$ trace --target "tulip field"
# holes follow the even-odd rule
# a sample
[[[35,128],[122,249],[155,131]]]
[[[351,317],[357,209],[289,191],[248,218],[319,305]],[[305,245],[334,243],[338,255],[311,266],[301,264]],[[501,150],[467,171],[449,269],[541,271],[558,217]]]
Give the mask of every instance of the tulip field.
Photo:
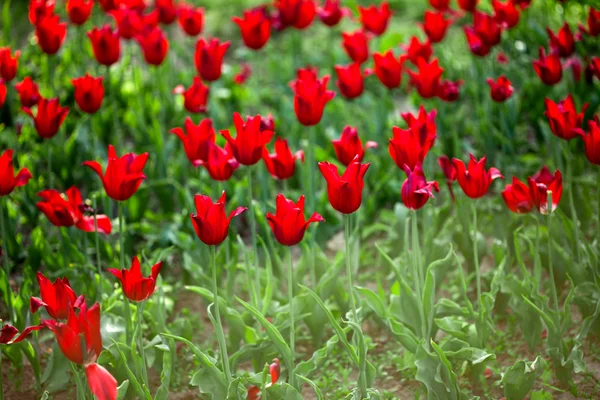
[[[1,0],[0,13],[0,399],[284,400],[505,399],[511,400],[600,399],[600,0]]]

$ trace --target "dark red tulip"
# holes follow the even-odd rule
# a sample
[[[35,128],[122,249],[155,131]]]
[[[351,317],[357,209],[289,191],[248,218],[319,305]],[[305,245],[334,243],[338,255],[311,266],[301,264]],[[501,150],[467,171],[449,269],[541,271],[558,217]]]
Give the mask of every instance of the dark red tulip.
[[[83,212],[85,204],[77,187],[73,186],[62,195],[56,190],[43,190],[37,194],[44,200],[36,203],[36,207],[44,214],[53,225],[60,227],[69,227],[74,226],[83,231],[88,232],[96,232],[94,216],[85,216]],[[105,215],[97,215],[96,220],[99,233],[110,234],[112,230],[111,220]]]
[[[84,24],[90,17],[93,6],[93,0],[67,0],[66,9],[69,20],[75,25],[79,26]]]
[[[271,113],[267,116],[261,116],[261,125],[260,127],[261,131],[275,131],[275,122],[273,117]]]
[[[425,99],[435,97],[438,93],[438,88],[440,84],[441,77],[444,70],[443,68],[439,67],[439,63],[437,59],[435,59],[431,62],[427,62],[420,58],[417,63],[418,73],[408,69],[408,72],[411,77],[411,84],[416,87],[419,94]]]
[[[238,84],[239,85],[243,85],[250,77],[252,73],[252,70],[249,64],[245,63],[241,64],[241,69],[239,73],[234,76],[234,83]]]
[[[509,80],[504,76],[500,76],[495,82],[491,77],[487,81],[490,87],[490,94],[492,99],[497,102],[504,102],[513,95],[514,89],[511,84],[510,80]]]
[[[119,158],[113,146],[109,144],[108,149],[108,163],[105,174],[103,174],[102,166],[97,161],[87,161],[82,164],[91,168],[101,179],[106,193],[112,199],[118,201],[123,201],[127,200],[135,194],[142,182],[146,177],[142,172],[146,164],[148,157],[148,153],[144,153],[139,156],[133,153],[128,153]]]
[[[549,36],[550,42],[550,48],[562,58],[567,58],[571,56],[575,51],[575,39],[569,25],[565,21],[565,24],[559,30],[556,34],[551,30],[547,27],[547,32]]]
[[[401,193],[402,202],[408,209],[417,210],[423,207],[429,199],[434,197],[433,191],[439,192],[440,191],[438,183],[435,181],[427,181],[423,172],[422,164],[418,163],[412,171],[406,164],[404,168],[407,177],[402,186]]]
[[[420,57],[421,58],[428,62],[433,52],[430,40],[425,40],[422,44],[416,36],[413,36],[410,41],[409,45],[400,45],[406,53],[406,58],[411,61],[416,66]]]
[[[343,41],[342,42],[344,49],[348,55],[354,62],[361,64],[369,59],[368,36],[363,30],[359,30],[352,33],[344,32],[342,34]]]
[[[261,160],[265,146],[272,138],[275,132],[269,131],[261,131],[260,127],[261,123],[261,119],[260,115],[253,117],[248,117],[245,122],[240,114],[236,112],[233,116],[233,120],[237,135],[235,139],[231,136],[229,130],[221,130],[220,132],[231,147],[232,152],[234,156],[240,164],[248,166],[254,165]]]
[[[567,140],[570,140],[578,136],[578,131],[582,126],[584,115],[588,107],[588,103],[584,104],[580,113],[577,112],[573,97],[570,93],[567,98],[557,103],[547,98],[545,100],[546,109],[545,114],[548,119],[549,124],[552,131],[557,137]]]
[[[499,52],[496,58],[496,61],[501,64],[508,64],[509,60],[506,54],[502,52]]]
[[[341,8],[341,0],[325,0],[325,1],[322,7],[318,7],[317,13],[321,21],[327,26],[332,27],[338,24],[344,16],[350,15],[350,11],[342,6]]]
[[[255,50],[261,49],[268,41],[270,37],[270,33],[271,23],[265,7],[259,7],[250,10],[244,11],[243,18],[237,17],[233,17],[232,20],[234,22],[239,26],[244,44],[249,48]]]
[[[511,2],[523,10],[527,9],[530,5],[532,1],[533,0],[510,0]]]
[[[479,161],[470,153],[470,159],[467,168],[461,159],[452,158],[453,163],[456,169],[456,174],[459,185],[467,196],[475,199],[483,197],[487,192],[492,181],[498,178],[504,178],[498,169],[493,167],[486,171],[485,167],[486,157],[482,157]]]
[[[332,141],[337,158],[343,165],[347,166],[356,158],[359,163],[364,159],[364,149],[377,148],[377,143],[372,141],[367,142],[364,148],[361,139],[359,138],[357,129],[347,125],[343,130],[339,139]]]
[[[37,132],[40,137],[44,139],[49,139],[56,135],[66,117],[69,112],[69,108],[60,106],[58,98],[46,99],[41,96],[37,104],[37,113],[35,116],[30,108],[24,107],[21,109],[32,118]]]
[[[66,36],[67,28],[67,23],[61,23],[57,15],[49,16],[42,19],[37,22],[35,32],[39,47],[44,52],[49,55],[56,54],[60,48]]]
[[[7,94],[7,90],[6,85],[3,79],[0,79],[0,107],[1,109],[4,105],[6,98]]]
[[[451,160],[447,156],[443,155],[438,158],[438,163],[443,173],[446,178],[446,182],[451,196],[452,200],[455,201],[455,196],[452,187],[452,183],[457,180],[457,172],[455,167]]]
[[[491,47],[484,43],[482,39],[478,36],[474,29],[469,27],[464,27],[464,30],[468,45],[470,49],[473,54],[480,57],[484,57],[488,55],[491,51]]]
[[[169,48],[169,43],[163,31],[158,27],[138,35],[137,34],[136,38],[142,50],[145,61],[150,65],[159,66],[164,62]]]
[[[158,27],[160,20],[160,15],[159,10],[156,8],[151,11],[145,14],[139,12],[141,20],[140,24],[140,28],[138,33],[143,33],[151,30]]]
[[[450,0],[429,0],[429,4],[434,8],[437,10],[442,11],[447,11],[449,8],[450,4]]]
[[[170,133],[174,134],[180,139],[183,144],[186,155],[188,159],[194,166],[198,166],[202,164],[202,162],[208,162],[209,147],[216,142],[216,136],[212,121],[211,119],[204,119],[197,125],[195,125],[190,117],[187,117],[184,123],[184,129],[180,128],[174,128],[170,130]]]
[[[338,78],[336,84],[342,95],[350,100],[358,97],[363,93],[364,87],[364,79],[359,63],[354,63],[346,66],[336,65],[335,70]]]
[[[18,62],[20,55],[20,51],[15,51],[13,56],[11,56],[11,51],[10,47],[0,47],[0,77],[6,82],[10,82],[15,78],[17,71],[18,66]]]
[[[463,82],[462,80],[454,81],[445,80],[440,82],[437,95],[440,99],[446,102],[452,102],[457,101],[460,95],[460,86],[462,86]]]
[[[549,85],[554,85],[561,81],[562,77],[562,67],[559,56],[556,54],[551,54],[547,56],[544,48],[540,46],[539,53],[539,59],[533,61],[533,65],[536,72],[544,84]]]
[[[375,66],[374,71],[381,83],[389,89],[393,89],[399,87],[402,81],[402,75],[406,58],[403,56],[396,58],[392,50],[388,50],[383,54],[375,53],[373,57]]]
[[[105,13],[109,13],[109,12],[118,8],[118,1],[120,0],[99,0],[99,3],[101,8]]]
[[[349,165],[342,176],[339,175],[338,167],[328,162],[321,162],[318,164],[321,172],[327,182],[328,195],[329,201],[334,209],[344,214],[350,214],[358,210],[362,201],[362,193],[364,186],[364,177],[371,163],[361,164],[358,160],[358,155]]]
[[[275,179],[282,180],[290,178],[294,175],[296,166],[296,160],[304,161],[304,152],[300,150],[293,154],[289,148],[287,140],[278,137],[275,142],[274,148],[276,152],[270,154],[266,148],[263,149],[263,159],[268,171]]]
[[[306,230],[311,223],[320,222],[325,221],[321,215],[315,212],[306,222],[304,215],[305,196],[303,195],[295,202],[286,198],[283,194],[278,194],[276,200],[276,213],[267,212],[266,217],[277,241],[281,244],[287,246],[293,246],[301,242]],[[273,380],[277,381],[279,376],[278,367],[278,362],[277,365],[270,364],[270,373]]]
[[[110,14],[113,18],[117,26],[116,34],[123,39],[128,40],[133,38],[142,31],[143,22],[141,14],[138,11],[122,6],[111,11]]]
[[[204,166],[213,180],[220,181],[227,181],[239,166],[240,164],[235,158],[232,153],[230,144],[226,144],[225,148],[222,148],[215,144],[209,144],[208,159],[206,162],[203,161],[199,164]]]
[[[458,4],[461,9],[468,12],[474,12],[476,9],[478,2],[478,0],[458,0]]]
[[[155,291],[156,281],[162,267],[162,261],[152,266],[151,275],[147,277],[142,277],[141,265],[137,256],[132,259],[132,264],[129,270],[125,269],[121,270],[112,268],[108,268],[108,272],[112,274],[121,281],[123,293],[128,299],[135,302],[139,302],[147,300]]]
[[[75,89],[75,100],[81,110],[87,113],[92,114],[96,112],[100,109],[104,96],[103,77],[94,78],[89,73],[82,77],[73,79],[72,83]]]
[[[399,168],[404,169],[405,164],[413,170],[418,163],[423,162],[428,152],[434,144],[436,137],[435,132],[428,131],[427,129],[419,129],[416,125],[415,128],[403,129],[397,127],[393,127],[393,138],[389,140],[389,144],[388,149],[391,157]],[[419,125],[421,128],[425,125]]]
[[[208,103],[208,97],[211,89],[203,83],[201,77],[194,77],[192,85],[186,90],[181,84],[174,89],[174,93],[183,95],[184,101],[184,106],[187,111],[193,113],[201,113],[206,112]]]
[[[570,58],[564,63],[563,68],[565,70],[571,68],[572,74],[573,72],[573,77],[576,82],[579,82],[581,78],[583,68],[580,60],[575,56]]]
[[[214,38],[207,42],[203,37],[197,41],[195,55],[195,63],[198,73],[202,78],[203,80],[211,82],[220,79],[221,73],[223,58],[230,45],[230,41],[220,43],[219,39]]]
[[[278,12],[280,21],[283,27],[292,26],[298,29],[303,29],[309,26],[312,22],[316,13],[316,5],[314,0],[275,0],[275,6]]]
[[[493,16],[479,12],[475,12],[473,18],[473,28],[475,33],[486,46],[491,47],[495,46],[501,42],[502,26],[497,22]]]
[[[33,297],[30,298],[30,309],[33,314],[41,307],[45,307],[48,314],[51,318],[56,319],[63,320],[68,318],[70,309],[82,300],[78,302],[77,295],[71,287],[67,278],[58,279],[53,283],[40,272],[38,270],[37,275],[37,279],[40,289],[40,294],[41,298]]]
[[[33,177],[27,168],[24,168],[19,171],[16,176],[14,174],[13,157],[14,150],[10,149],[6,149],[0,157],[0,196],[7,196],[17,187],[23,186]]]
[[[55,1],[41,0],[30,0],[29,5],[28,15],[30,23],[35,26],[37,23],[46,17],[54,15]]]
[[[402,113],[401,115],[404,120],[407,124],[409,128],[416,132],[420,135],[424,137],[426,136],[435,140],[435,138],[437,131],[435,120],[437,114],[437,110],[435,109],[428,113],[422,104],[419,108],[419,112],[416,117],[410,113]]]
[[[588,121],[588,130],[587,134],[582,130],[579,131],[579,134],[582,138],[584,142],[585,146],[585,151],[587,159],[592,163],[596,165],[600,165],[600,118],[596,115],[594,120]]]
[[[202,32],[204,25],[204,8],[200,7],[196,7],[189,5],[183,4],[179,7],[178,14],[178,21],[181,28],[187,35],[192,36],[196,36]]]
[[[444,38],[446,34],[447,30],[451,23],[451,20],[445,18],[445,13],[440,11],[436,12],[427,10],[424,15],[424,22],[422,26],[425,33],[429,39],[432,43],[437,43],[441,42]]]
[[[318,124],[322,118],[324,107],[329,101],[335,97],[335,92],[327,90],[327,85],[330,78],[327,74],[319,80],[315,70],[308,68],[306,69],[299,69],[297,72],[297,79],[290,84],[295,95],[294,100],[294,107],[296,115],[300,123],[306,126],[312,126]]]
[[[156,10],[158,10],[159,19],[162,24],[168,25],[173,23],[177,17],[177,9],[174,3],[174,0],[156,0],[155,3]]]
[[[513,176],[512,184],[508,184],[501,193],[502,196],[508,208],[515,213],[528,213],[533,209],[534,205],[529,186]]]
[[[19,332],[17,328],[7,323],[0,331],[0,344],[13,344],[18,343],[24,340],[31,332],[40,330],[44,328],[44,325],[32,326],[25,328],[18,337],[16,337]]]
[[[269,373],[271,377],[271,385],[276,385],[274,384],[278,382],[280,375],[280,371],[281,371],[280,367],[280,363],[279,359],[275,358],[274,358],[272,363],[270,364],[269,369]]]
[[[533,203],[540,213],[546,215],[554,211],[557,207],[562,196],[562,173],[557,169],[553,175],[546,166],[543,166],[541,170],[537,172],[534,176],[530,177],[528,181]],[[548,191],[552,191],[552,203],[550,211],[548,208]]]
[[[207,245],[214,246],[221,244],[227,238],[230,224],[232,218],[237,216],[248,209],[245,207],[238,207],[227,216],[225,211],[226,195],[224,190],[221,196],[214,204],[209,196],[203,195],[197,195],[194,197],[196,210],[196,214],[191,214],[191,220],[197,235],[200,240]]]
[[[596,37],[600,35],[600,11],[590,7],[587,22],[588,27],[587,34],[591,36]]]
[[[518,25],[520,17],[520,12],[513,3],[509,0],[502,2],[499,0],[493,0],[492,5],[494,9],[495,15],[495,20],[506,28],[510,29]]]
[[[94,28],[88,32],[88,36],[91,42],[94,55],[97,61],[102,65],[109,66],[117,62],[120,57],[120,41],[117,31],[113,31],[109,25],[106,25],[101,28]]]
[[[389,20],[392,14],[387,1],[383,1],[379,7],[373,5],[366,7],[358,6],[360,17],[360,21],[364,29],[378,36],[384,33],[387,28]]]

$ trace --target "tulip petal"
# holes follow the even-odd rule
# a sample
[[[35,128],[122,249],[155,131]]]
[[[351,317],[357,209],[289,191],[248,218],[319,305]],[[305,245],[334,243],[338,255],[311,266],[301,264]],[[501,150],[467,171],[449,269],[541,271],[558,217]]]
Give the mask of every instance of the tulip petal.
[[[116,379],[104,368],[98,364],[95,363],[85,366],[85,372],[90,389],[98,400],[116,400],[118,392]]]

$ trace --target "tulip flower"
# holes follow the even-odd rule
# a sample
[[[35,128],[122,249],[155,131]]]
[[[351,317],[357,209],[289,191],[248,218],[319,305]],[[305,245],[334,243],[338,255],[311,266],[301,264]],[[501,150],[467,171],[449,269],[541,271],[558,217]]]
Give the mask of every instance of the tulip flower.
[[[509,80],[504,76],[500,76],[496,82],[490,77],[487,81],[490,87],[490,95],[493,100],[497,102],[504,102],[513,95],[514,89],[511,84],[510,80]]]
[[[374,71],[381,83],[389,89],[394,89],[400,86],[402,79],[402,75],[406,58],[403,56],[396,58],[392,50],[388,50],[383,54],[375,53],[373,57],[375,66]]]
[[[211,179],[218,181],[227,181],[239,166],[240,164],[233,155],[231,151],[231,147],[228,143],[224,149],[213,143],[209,144],[208,157],[207,162],[201,161],[200,165],[204,166],[208,172]]]
[[[16,336],[19,332],[17,328],[7,323],[0,331],[0,344],[8,345],[18,343],[24,340],[31,332],[40,330],[44,328],[44,325],[32,326],[25,328],[19,336]]]
[[[439,11],[447,11],[449,8],[450,4],[450,0],[429,0],[429,4],[434,8]]]
[[[93,6],[93,0],[67,0],[66,9],[69,20],[75,25],[81,26],[89,19]]]
[[[358,210],[362,201],[362,193],[364,186],[364,177],[371,163],[361,164],[358,160],[358,155],[350,164],[342,176],[339,175],[338,167],[327,162],[321,162],[318,164],[321,172],[327,182],[328,195],[329,201],[334,209],[344,214],[351,214]]]
[[[173,93],[183,95],[184,101],[184,107],[188,112],[195,113],[203,113],[207,111],[208,99],[210,88],[203,83],[201,77],[194,77],[192,85],[186,90],[182,85],[178,85],[174,90]]]
[[[337,158],[343,165],[348,166],[356,158],[359,163],[364,159],[364,150],[377,147],[377,143],[372,141],[367,141],[364,148],[361,139],[359,138],[357,129],[347,125],[343,130],[339,139],[332,141]]]
[[[142,29],[143,23],[141,14],[133,9],[123,6],[122,6],[113,10],[109,13],[115,21],[117,27],[116,34],[120,37],[126,40],[133,39]]]
[[[163,31],[159,28],[154,28],[151,30],[137,35],[136,38],[142,50],[145,61],[149,64],[155,66],[161,65],[165,59],[169,48],[169,43]]]
[[[108,13],[118,8],[118,4],[116,3],[120,0],[99,0],[99,4],[102,10],[106,13]]]
[[[493,47],[500,43],[502,32],[502,27],[493,16],[479,12],[475,12],[473,18],[473,28],[476,35],[480,38],[483,43],[489,47]]]
[[[510,1],[512,0],[505,0],[505,2],[501,2],[500,0],[493,0],[492,4],[495,14],[494,16],[496,21],[507,29],[510,29],[518,25],[520,17],[520,13],[515,4]]]
[[[342,34],[343,41],[342,42],[343,47],[349,57],[355,62],[361,64],[368,60],[369,56],[368,40],[368,36],[361,29],[352,33],[344,32]]]
[[[75,100],[81,110],[90,114],[96,113],[100,109],[104,96],[103,77],[94,78],[88,73],[83,77],[72,79],[72,83],[75,88]]]
[[[6,149],[0,156],[0,196],[7,196],[17,187],[24,186],[32,177],[30,171],[26,168],[21,169],[16,176],[14,174],[13,157],[14,150],[10,149]]]
[[[61,107],[58,98],[48,99],[41,97],[37,104],[37,113],[34,117],[32,110],[28,107],[23,107],[22,110],[32,118],[37,132],[40,137],[44,139],[49,139],[55,136],[63,123],[69,111],[69,107]]]
[[[482,39],[478,36],[474,29],[469,27],[464,27],[464,31],[467,41],[468,45],[470,49],[473,54],[479,57],[484,57],[488,55],[491,51],[491,47],[484,43]]]
[[[295,95],[294,100],[294,107],[296,115],[300,123],[306,126],[318,125],[322,117],[324,108],[329,101],[335,97],[335,92],[327,90],[327,85],[330,77],[326,75],[320,79],[318,78],[315,70],[309,68],[305,69],[299,69],[297,72],[297,79],[290,84]]]
[[[470,153],[470,158],[467,168],[462,160],[454,158],[452,161],[456,169],[456,174],[458,182],[460,186],[468,197],[475,199],[483,197],[487,192],[492,181],[498,178],[504,178],[498,169],[493,167],[487,171],[485,170],[486,156],[482,157],[479,161]]]
[[[226,42],[220,43],[219,39],[214,38],[207,42],[203,37],[197,41],[195,55],[195,65],[199,75],[201,76],[203,80],[211,82],[220,79],[221,73],[223,58],[230,45],[230,42]]]
[[[262,131],[275,131],[275,122],[273,117],[271,113],[267,116],[261,116],[261,120],[260,129]]]
[[[193,226],[198,237],[205,245],[214,246],[221,244],[227,238],[230,224],[232,219],[246,211],[247,207],[238,207],[227,216],[225,211],[226,195],[224,190],[221,196],[214,204],[209,196],[203,195],[196,195],[194,198],[196,210],[196,214],[191,214],[191,218]]]
[[[280,375],[280,364],[279,359],[275,358],[274,358],[272,362],[269,366],[269,373],[271,377],[271,385],[273,385],[278,382]]]
[[[61,23],[57,15],[51,15],[53,16],[48,16],[38,21],[35,26],[35,32],[39,47],[45,53],[49,55],[53,55],[57,53],[61,46],[66,36],[67,23]]]
[[[30,297],[30,312],[35,313],[39,308],[44,307],[51,318],[58,320],[64,320],[68,318],[71,308],[80,306],[83,300],[83,296],[78,299],[67,278],[58,279],[53,283],[40,272],[38,271],[36,276],[40,289],[40,294],[41,298],[35,297]]]
[[[559,56],[555,54],[551,54],[547,56],[544,48],[540,46],[539,53],[539,59],[533,61],[533,65],[536,72],[544,84],[549,85],[554,85],[561,81],[562,77],[562,67]]]
[[[0,47],[0,77],[6,82],[10,82],[15,78],[17,71],[19,58],[20,56],[20,51],[15,51],[13,56],[11,56],[11,51],[10,47]]]
[[[162,24],[168,25],[173,23],[177,17],[177,9],[174,3],[174,0],[156,0],[155,3],[156,10],[158,10],[159,19]]]
[[[545,114],[548,119],[549,124],[552,131],[557,137],[567,140],[570,140],[578,136],[578,129],[580,129],[582,125],[585,112],[588,107],[588,103],[584,104],[580,113],[577,112],[573,97],[570,93],[565,99],[557,103],[547,98],[545,100],[546,109]]]
[[[586,33],[591,36],[596,37],[600,35],[600,10],[595,9],[591,6],[590,8],[587,21],[588,28]]]
[[[259,400],[260,389],[256,386],[250,386],[252,387],[248,388],[247,395],[247,400]]]
[[[533,209],[534,205],[529,186],[521,181],[517,178],[513,176],[512,184],[508,184],[502,192],[501,195],[507,206],[513,213],[528,213]]]
[[[316,5],[314,0],[275,0],[275,7],[279,14],[280,21],[283,27],[292,26],[298,29],[303,29],[309,26],[312,22],[316,13]]]
[[[438,88],[440,84],[440,80],[444,69],[440,67],[437,59],[435,59],[430,63],[420,58],[417,65],[418,69],[418,73],[408,69],[408,72],[411,77],[411,83],[416,87],[419,94],[425,99],[435,97],[438,93]]]
[[[540,213],[546,215],[553,212],[557,207],[562,196],[562,173],[557,169],[553,175],[545,165],[541,170],[531,177],[530,176],[528,181],[533,203]],[[548,208],[548,191],[552,191],[552,203],[550,211]]]
[[[91,42],[94,56],[100,65],[110,66],[118,61],[120,57],[120,42],[118,32],[112,30],[109,25],[106,25],[101,28],[94,28],[87,34]]]
[[[443,155],[438,158],[438,163],[443,173],[446,178],[446,182],[451,196],[452,200],[455,201],[455,196],[452,187],[452,183],[457,180],[457,172],[455,167],[451,160],[447,156]]]
[[[244,62],[241,66],[241,70],[234,77],[234,83],[239,84],[237,85],[242,85],[248,80],[252,73],[252,70],[249,64],[245,63]]]
[[[468,12],[473,12],[475,11],[477,6],[478,0],[458,0],[458,4],[461,9]]]
[[[287,246],[293,246],[301,242],[310,223],[320,222],[324,222],[323,217],[316,212],[306,221],[304,215],[305,196],[301,196],[297,202],[288,199],[282,194],[278,194],[276,200],[276,210],[275,214],[268,212],[266,217],[277,241],[281,244]]]
[[[447,30],[451,23],[452,20],[446,19],[445,15],[442,11],[435,12],[427,10],[424,15],[424,22],[422,27],[429,40],[433,43],[437,43],[441,42],[444,38],[446,34]]]
[[[435,138],[437,131],[435,120],[437,114],[437,110],[435,109],[428,113],[423,105],[420,105],[418,114],[415,116],[411,113],[402,113],[401,115],[404,120],[407,124],[409,128],[417,132],[422,136],[427,136]]]
[[[562,58],[567,58],[571,56],[575,51],[575,40],[572,32],[569,25],[565,21],[565,23],[556,34],[551,30],[547,27],[547,32],[549,36],[550,40],[550,47],[554,53],[558,54]]]
[[[304,161],[304,152],[300,150],[293,154],[289,148],[287,140],[281,138],[277,138],[274,145],[275,153],[270,154],[266,148],[263,148],[263,159],[270,174],[276,179],[283,180],[291,178],[295,174],[296,160]]]
[[[106,234],[110,234],[112,229],[110,218],[105,215],[85,216],[83,213],[85,206],[79,190],[76,186],[73,186],[66,191],[63,197],[58,191],[53,189],[40,191],[37,195],[44,200],[36,203],[36,207],[44,214],[53,225],[60,227],[69,227],[74,226],[85,232],[95,232],[97,223],[98,232]]]
[[[261,160],[263,154],[263,150],[266,144],[270,142],[275,132],[269,131],[260,131],[261,118],[260,115],[253,117],[248,117],[246,122],[243,120],[239,113],[235,112],[233,116],[234,123],[237,134],[235,140],[231,135],[228,129],[219,131],[227,141],[231,148],[232,153],[239,163],[243,165],[250,166],[255,164]]]
[[[347,66],[337,65],[334,67],[338,78],[336,84],[342,95],[350,100],[358,97],[363,93],[364,87],[364,78],[360,68],[360,64],[354,63]]]
[[[383,1],[379,7],[373,5],[366,7],[358,6],[358,10],[360,15],[360,21],[364,29],[378,36],[382,35],[386,31],[389,20],[392,14],[387,1]]]
[[[600,120],[598,116],[593,120],[588,121],[588,130],[587,135],[583,130],[579,130],[578,133],[583,140],[585,147],[585,151],[587,159],[592,163],[596,165],[600,165]]]
[[[3,79],[0,79],[0,108],[2,108],[5,102],[7,94],[7,90],[6,85]]]
[[[413,36],[410,41],[408,45],[400,45],[406,53],[405,57],[415,65],[417,65],[420,58],[424,59],[424,61],[428,62],[433,52],[431,43],[428,39],[422,43],[418,41],[420,40],[415,36]]]
[[[204,8],[200,7],[196,7],[189,5],[183,4],[179,6],[178,15],[178,21],[181,28],[188,36],[196,36],[202,32],[204,25]]]
[[[162,261],[152,266],[152,271],[150,277],[143,277],[142,275],[140,262],[137,256],[133,258],[131,268],[128,270],[122,270],[111,268],[107,271],[112,274],[121,281],[123,292],[128,299],[135,302],[139,302],[147,300],[155,291],[156,281],[162,267]]]
[[[113,146],[109,144],[108,149],[108,163],[105,174],[103,174],[102,166],[97,161],[87,161],[82,164],[92,169],[101,179],[106,193],[110,198],[116,201],[123,201],[127,200],[135,194],[142,182],[146,177],[142,172],[146,164],[148,157],[148,153],[144,153],[139,156],[133,153],[128,153],[119,158]]]
[[[15,88],[18,93],[20,101],[23,107],[27,107],[31,108],[37,104],[40,98],[38,86],[32,79],[30,76],[26,77],[20,82],[15,85]]]
[[[195,125],[190,117],[187,117],[184,123],[184,129],[180,128],[174,128],[170,130],[170,133],[174,134],[180,139],[183,144],[186,155],[189,161],[195,166],[202,165],[202,162],[208,162],[209,147],[215,143],[216,136],[212,121],[211,119],[204,119],[197,125]]]
[[[436,138],[435,131],[429,131],[420,124],[421,129],[416,128],[402,129],[398,127],[393,127],[393,138],[390,139],[388,148],[390,155],[398,167],[403,169],[406,164],[410,169],[414,169],[418,163],[422,163],[434,143]]]
[[[341,20],[345,16],[350,15],[350,11],[340,5],[341,0],[325,0],[323,6],[317,8],[317,13],[322,23],[330,27],[336,26]]]
[[[46,17],[54,15],[55,1],[41,0],[30,0],[29,4],[28,17],[31,24],[35,26],[40,21]]]
[[[423,207],[429,199],[434,197],[433,190],[439,193],[439,184],[435,181],[426,181],[423,171],[421,163],[418,163],[412,171],[407,165],[404,166],[404,170],[407,176],[402,186],[401,193],[402,203],[408,208],[412,210],[417,210]]]
[[[446,102],[452,102],[457,101],[460,95],[460,86],[462,86],[463,82],[462,80],[454,81],[445,80],[440,82],[438,89],[437,96],[442,100]]]
[[[239,26],[244,44],[249,48],[255,50],[259,50],[268,42],[270,35],[271,23],[265,6],[245,11],[244,12],[243,18],[237,17],[233,17],[231,20]]]

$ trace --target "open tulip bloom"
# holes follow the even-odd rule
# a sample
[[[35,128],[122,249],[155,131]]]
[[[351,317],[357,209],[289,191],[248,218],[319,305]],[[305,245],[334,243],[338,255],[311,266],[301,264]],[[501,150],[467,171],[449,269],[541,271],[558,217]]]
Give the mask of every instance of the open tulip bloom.
[[[109,267],[108,271],[120,280],[124,295],[130,300],[136,302],[141,302],[146,300],[154,293],[156,285],[156,281],[162,267],[162,261],[152,266],[152,274],[148,277],[142,277],[141,266],[138,256],[133,258],[131,268],[128,270],[120,270]]]

